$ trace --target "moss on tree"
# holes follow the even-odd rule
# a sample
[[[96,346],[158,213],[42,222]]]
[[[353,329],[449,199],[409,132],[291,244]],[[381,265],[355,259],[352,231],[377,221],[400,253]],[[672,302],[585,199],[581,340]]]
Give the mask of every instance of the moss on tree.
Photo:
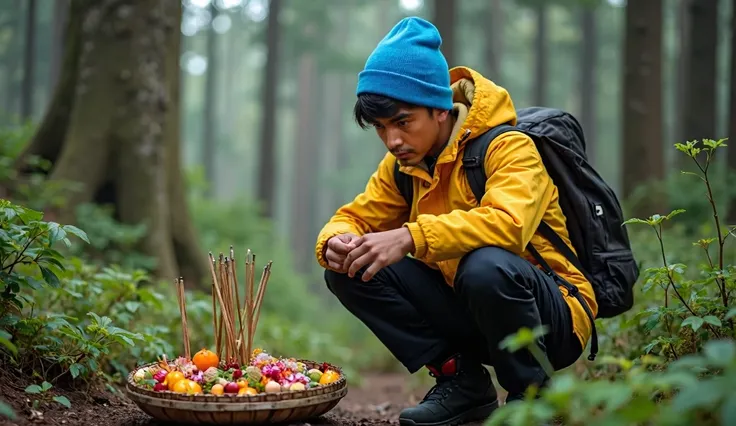
[[[56,212],[58,220],[67,223],[74,222],[74,206],[82,203],[106,201],[115,204],[117,218],[124,223],[145,223],[148,229],[139,249],[158,260],[156,274],[163,280],[183,276],[186,282],[202,285],[207,279],[206,253],[201,250],[188,211],[179,156],[179,58],[181,2],[152,0],[105,0],[101,1],[73,0],[70,7],[70,30],[66,35],[67,52],[61,78],[48,112],[27,153],[40,154],[53,162],[49,180],[78,182],[82,189],[69,194],[67,210]],[[76,22],[78,27],[72,31],[71,22]]]

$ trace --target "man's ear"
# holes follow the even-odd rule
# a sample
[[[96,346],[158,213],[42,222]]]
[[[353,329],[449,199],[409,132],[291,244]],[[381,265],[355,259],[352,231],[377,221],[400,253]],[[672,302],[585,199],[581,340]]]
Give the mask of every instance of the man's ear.
[[[439,122],[441,123],[447,120],[448,117],[450,112],[449,110],[436,110],[435,108],[434,112],[437,116]]]

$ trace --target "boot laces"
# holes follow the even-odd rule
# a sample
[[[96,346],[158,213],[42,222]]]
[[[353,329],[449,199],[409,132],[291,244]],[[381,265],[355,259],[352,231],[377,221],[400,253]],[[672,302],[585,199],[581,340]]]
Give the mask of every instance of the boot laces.
[[[446,399],[458,386],[458,375],[452,376],[436,376],[430,373],[430,376],[435,377],[436,383],[428,392],[422,401],[433,401]]]

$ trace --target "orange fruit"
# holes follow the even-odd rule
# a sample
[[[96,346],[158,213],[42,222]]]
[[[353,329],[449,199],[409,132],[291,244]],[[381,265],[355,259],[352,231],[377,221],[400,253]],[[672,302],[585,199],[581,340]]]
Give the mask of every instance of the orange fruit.
[[[251,387],[247,387],[239,389],[238,394],[239,395],[257,395],[258,393],[259,392],[255,389]]]
[[[212,386],[210,393],[214,395],[223,395],[224,393],[224,387],[220,384],[216,384]]]
[[[203,393],[201,386],[197,382],[192,380],[188,380],[187,387],[187,393],[191,395],[195,394],[199,394]]]
[[[179,393],[187,393],[188,389],[188,386],[186,378],[185,380],[180,380],[175,383],[170,389],[174,392]]]
[[[198,369],[198,370],[203,372],[212,367],[217,367],[219,363],[219,359],[215,353],[205,348],[196,353],[193,358],[192,361]]]
[[[166,375],[165,381],[167,384],[168,388],[170,391],[174,391],[174,386],[180,381],[184,379],[184,375],[182,372],[178,371],[172,371]]]
[[[248,381],[244,379],[241,379],[237,381],[237,384],[240,389],[247,388],[248,386]]]
[[[182,379],[177,382],[174,386],[173,391],[177,393],[183,393],[190,394],[202,393],[201,386],[196,382],[192,380],[186,379]]]
[[[332,383],[338,380],[340,377],[339,373],[335,371],[331,370],[326,370],[322,375],[318,383],[324,385]]]

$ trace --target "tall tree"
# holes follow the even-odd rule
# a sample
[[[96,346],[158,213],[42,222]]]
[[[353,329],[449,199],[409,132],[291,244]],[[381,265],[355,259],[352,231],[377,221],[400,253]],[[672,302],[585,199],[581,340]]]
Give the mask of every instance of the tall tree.
[[[52,39],[51,48],[51,63],[49,75],[49,85],[50,91],[49,96],[53,96],[53,92],[58,81],[62,63],[64,42],[65,30],[68,20],[69,0],[56,0],[54,3]]]
[[[680,118],[683,124],[683,140],[689,140],[715,137],[717,117],[716,109],[717,103],[716,95],[717,77],[718,11],[718,0],[688,0],[686,16],[689,40],[685,45],[684,55],[685,77],[683,108],[683,114]],[[692,162],[679,156],[690,166]]]
[[[730,46],[731,44],[730,83],[730,92],[729,113],[728,117],[732,117],[729,120],[728,136],[729,138],[727,150],[728,153],[727,160],[728,167],[732,173],[736,173],[736,119],[733,118],[736,117],[736,0],[732,0],[731,39]],[[731,199],[729,208],[727,222],[731,225],[736,225],[736,196]]]
[[[201,145],[201,152],[204,170],[207,182],[206,195],[213,196],[216,185],[216,164],[215,155],[218,148],[217,113],[217,79],[219,71],[218,60],[219,53],[218,48],[218,41],[219,37],[214,29],[214,23],[215,19],[218,15],[218,10],[213,1],[211,1],[208,8],[210,14],[211,20],[206,36],[207,65],[206,72],[206,80],[204,98],[204,106],[203,131]]]
[[[24,119],[31,119],[33,114],[33,99],[35,80],[36,25],[36,13],[37,5],[36,0],[29,0],[27,3],[26,15],[24,59],[21,104],[21,117]]]
[[[588,157],[593,164],[595,161],[597,108],[596,85],[598,49],[597,24],[596,16],[597,4],[583,5],[580,12],[581,42],[579,70],[580,70],[580,120],[588,142]]]
[[[624,197],[630,197],[639,185],[662,179],[665,171],[663,143],[662,72],[662,33],[663,21],[662,0],[628,1],[625,13],[625,24],[623,100],[623,140],[621,145],[623,158],[622,180]],[[660,211],[655,210],[664,208],[663,194],[647,198],[647,203],[641,203],[634,207],[631,213],[635,215],[647,216]]]
[[[281,47],[281,29],[279,25],[279,17],[282,6],[282,0],[271,0],[269,6],[266,35],[266,62],[264,70],[262,89],[261,118],[258,183],[258,198],[262,205],[264,217],[273,218],[275,215],[275,193],[274,188],[276,175],[275,171],[276,161],[276,109],[277,103],[276,98],[278,75],[278,66]]]
[[[483,26],[485,34],[485,54],[486,70],[487,76],[497,84],[503,84],[502,68],[502,64],[504,25],[505,22],[501,0],[486,0],[491,2],[486,9],[486,25]]]
[[[90,202],[108,202],[114,204],[117,218],[124,223],[146,225],[148,230],[140,247],[142,252],[157,259],[156,275],[167,279],[182,276],[190,283],[204,284],[208,275],[206,255],[200,248],[188,211],[180,165],[179,116],[179,73],[181,1],[163,2],[156,0],[73,0],[70,6],[65,45],[65,60],[55,95],[32,146],[47,154],[53,150],[44,149],[45,144],[60,145],[57,155],[48,158],[53,164],[49,180],[80,183],[81,188],[67,196],[68,208],[54,212],[60,222],[74,223],[74,206]],[[42,132],[52,124],[66,130],[62,135]],[[51,109],[72,105],[68,116]],[[66,104],[56,98],[70,94],[73,100]]]
[[[546,105],[548,96],[548,48],[547,43],[549,38],[548,27],[549,4],[544,1],[539,1],[533,6],[537,21],[534,48],[535,55],[534,90],[534,103],[541,106]]]
[[[449,68],[459,65],[456,62],[456,23],[455,23],[458,5],[456,0],[433,0],[432,21],[435,25],[440,33],[442,40],[441,50],[447,61]]]

